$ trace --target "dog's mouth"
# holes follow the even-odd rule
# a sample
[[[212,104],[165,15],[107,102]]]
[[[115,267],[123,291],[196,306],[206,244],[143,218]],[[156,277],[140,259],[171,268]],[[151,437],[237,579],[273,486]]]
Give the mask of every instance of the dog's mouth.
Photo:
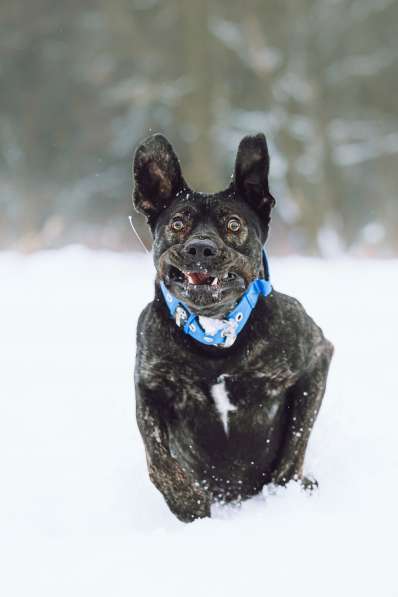
[[[170,266],[168,273],[166,277],[169,282],[182,286],[188,291],[200,286],[199,290],[203,290],[216,291],[228,288],[237,283],[240,286],[244,285],[244,278],[233,272],[226,272],[215,275],[210,275],[210,273],[206,271],[184,271],[174,266]]]
[[[233,307],[245,291],[250,281],[244,273],[238,269],[239,265],[232,262],[224,263],[222,267],[215,265],[211,267],[198,263],[176,263],[176,258],[171,261],[164,261],[159,272],[160,278],[175,297],[188,305],[195,313],[211,317],[220,318]]]

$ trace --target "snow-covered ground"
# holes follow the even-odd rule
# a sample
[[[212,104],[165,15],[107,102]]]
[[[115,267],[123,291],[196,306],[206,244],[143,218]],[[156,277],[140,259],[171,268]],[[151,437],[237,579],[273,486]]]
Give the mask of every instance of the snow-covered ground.
[[[186,525],[176,521],[147,477],[143,448],[135,422],[133,385],[134,331],[138,313],[151,297],[153,271],[150,258],[71,248],[24,257],[8,253],[0,254],[0,353],[0,594],[4,596],[76,597],[249,595],[292,596],[397,596],[398,412],[397,371],[397,321],[398,261],[325,261],[294,258],[270,261],[274,286],[299,298],[336,346],[327,393],[309,448],[306,470],[316,475],[321,486],[317,494],[308,498],[295,485],[245,503],[239,511],[226,508],[215,511],[213,518]]]

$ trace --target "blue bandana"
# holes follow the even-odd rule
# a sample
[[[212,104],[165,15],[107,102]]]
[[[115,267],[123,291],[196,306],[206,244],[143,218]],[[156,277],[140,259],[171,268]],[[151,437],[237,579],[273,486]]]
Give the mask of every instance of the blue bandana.
[[[171,316],[175,321],[178,327],[182,327],[183,331],[197,341],[203,344],[226,348],[232,345],[246,324],[252,311],[255,307],[260,295],[267,296],[271,293],[272,287],[269,281],[269,272],[267,256],[265,250],[263,250],[263,260],[266,279],[257,279],[253,281],[243,295],[236,307],[222,320],[213,320],[209,318],[198,316],[190,311],[186,304],[179,300],[171,294],[162,281],[160,283],[162,293]],[[206,325],[209,322],[214,324]]]

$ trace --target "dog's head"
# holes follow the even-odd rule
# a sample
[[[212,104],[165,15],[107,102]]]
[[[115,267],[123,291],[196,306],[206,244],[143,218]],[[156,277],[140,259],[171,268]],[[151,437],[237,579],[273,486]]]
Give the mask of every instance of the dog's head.
[[[203,194],[191,190],[183,178],[178,160],[172,147],[163,135],[157,134],[149,137],[137,148],[134,161],[134,204],[136,209],[146,216],[154,238],[154,261],[159,277],[176,297],[188,305],[195,313],[212,317],[221,317],[235,305],[252,280],[263,275],[262,248],[268,234],[271,210],[275,203],[268,187],[269,155],[265,136],[261,134],[243,139],[238,149],[233,180],[226,190],[213,194]]]

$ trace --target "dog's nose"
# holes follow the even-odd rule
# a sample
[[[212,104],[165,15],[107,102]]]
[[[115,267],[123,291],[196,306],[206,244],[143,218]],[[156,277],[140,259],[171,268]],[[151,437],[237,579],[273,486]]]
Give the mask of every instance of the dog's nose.
[[[207,261],[210,260],[218,255],[219,250],[215,242],[210,239],[192,239],[185,244],[184,248],[184,252],[188,255]]]

